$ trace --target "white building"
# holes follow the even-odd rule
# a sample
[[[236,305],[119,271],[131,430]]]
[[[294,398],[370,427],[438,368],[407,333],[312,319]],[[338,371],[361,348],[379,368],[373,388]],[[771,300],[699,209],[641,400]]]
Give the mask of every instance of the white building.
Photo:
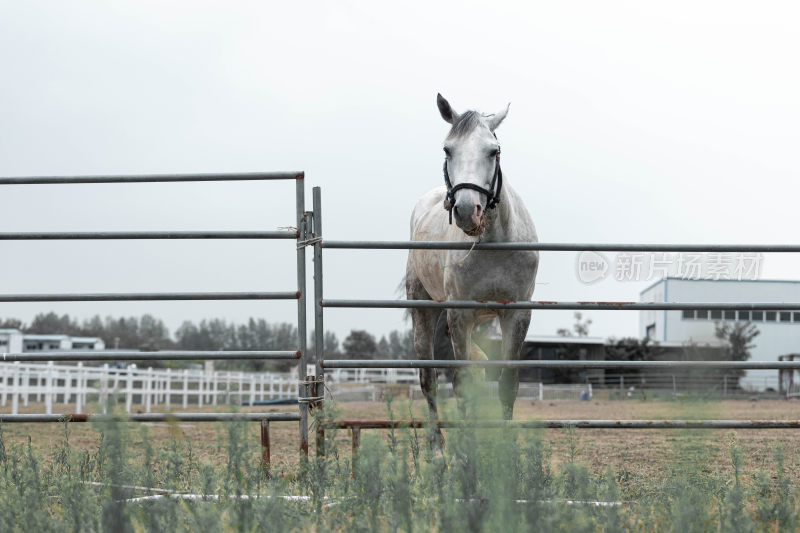
[[[751,351],[751,361],[777,361],[780,355],[800,352],[800,311],[717,311],[709,310],[689,311],[640,311],[640,336],[662,343],[693,343],[714,345],[722,343],[715,337],[715,325],[720,322],[730,321],[753,322],[761,333],[753,341],[754,347]],[[714,302],[800,302],[800,281],[783,280],[699,280],[675,278],[664,278],[640,292],[640,302],[672,302],[691,303]],[[750,370],[740,383],[744,386],[760,389],[768,387],[778,388],[778,371]]]
[[[91,337],[71,337],[66,335],[50,334],[27,334],[15,329],[0,329],[0,353],[16,353],[55,350],[65,351],[74,350],[105,350],[105,345],[103,339]]]

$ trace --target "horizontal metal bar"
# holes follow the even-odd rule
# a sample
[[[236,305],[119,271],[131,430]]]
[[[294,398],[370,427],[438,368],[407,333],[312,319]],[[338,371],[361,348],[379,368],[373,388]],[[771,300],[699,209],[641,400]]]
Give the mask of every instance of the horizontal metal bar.
[[[449,420],[432,422],[424,420],[342,420],[328,422],[325,427],[343,429],[349,428],[372,429],[405,428],[410,427],[423,428],[434,424],[441,428],[465,428],[463,427],[490,429],[497,428],[561,428],[572,427],[580,429],[800,429],[800,420],[737,420],[549,420],[527,421],[469,420]]]
[[[321,307],[340,308],[423,308],[446,309],[544,309],[567,310],[800,310],[800,302],[729,303],[725,302],[692,303],[670,302],[640,302],[608,301],[565,302],[547,301],[478,301],[460,300],[442,301],[420,300],[375,300],[353,299],[325,299],[320,302]]]
[[[295,300],[299,298],[299,292],[201,292],[179,293],[83,293],[61,294],[0,294],[0,302],[62,302],[85,301],[174,301],[197,300]]]
[[[0,177],[0,185],[56,184],[116,183],[145,183],[168,182],[196,182],[219,181],[249,181],[272,180],[295,180],[304,178],[304,173],[300,171],[289,171],[287,172],[260,172],[238,173],[207,173],[185,174],[158,174],[136,175],[103,175],[81,176],[41,176],[19,177]]]
[[[800,252],[800,245],[770,244],[640,244],[606,243],[556,243],[510,242],[496,243],[486,242],[474,245],[474,249],[501,251],[515,250],[520,251],[619,251],[642,252],[756,252],[765,253],[769,252],[796,253]],[[417,249],[440,250],[467,250],[473,248],[473,242],[449,241],[362,241],[324,240],[321,247],[331,249]]]
[[[0,362],[9,362],[26,361],[30,362],[43,361],[139,361],[194,360],[269,360],[300,359],[300,351],[197,351],[169,350],[149,352],[129,351],[95,351],[91,350],[81,351],[53,351],[10,353],[0,353]]]
[[[682,361],[678,360],[666,361],[574,360],[519,360],[515,361],[497,360],[416,360],[357,359],[347,360],[337,360],[324,360],[321,365],[327,369],[378,368],[462,368],[466,367],[537,368],[600,369],[613,368],[636,369],[669,368],[759,369],[800,369],[800,361]]]
[[[299,421],[299,413],[278,413],[274,412],[258,413],[247,413],[138,413],[120,417],[110,417],[100,414],[0,414],[0,423],[31,423],[60,422],[68,419],[72,422],[89,422],[95,420],[104,420],[113,419],[123,422],[167,422],[171,421],[186,422],[252,421],[258,421],[265,420],[277,422],[284,421]]]
[[[172,240],[195,239],[295,239],[299,236],[297,231],[148,231],[126,232],[0,232],[0,241],[37,240]]]

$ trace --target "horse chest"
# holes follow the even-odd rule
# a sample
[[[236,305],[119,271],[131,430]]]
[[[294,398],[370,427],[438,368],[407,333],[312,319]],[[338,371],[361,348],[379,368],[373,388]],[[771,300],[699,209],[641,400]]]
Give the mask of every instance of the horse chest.
[[[451,266],[444,272],[444,283],[447,299],[494,300],[516,300],[527,299],[531,296],[538,263],[538,254],[534,252],[488,252],[478,253],[474,252],[465,258],[463,254],[452,254],[450,258]]]

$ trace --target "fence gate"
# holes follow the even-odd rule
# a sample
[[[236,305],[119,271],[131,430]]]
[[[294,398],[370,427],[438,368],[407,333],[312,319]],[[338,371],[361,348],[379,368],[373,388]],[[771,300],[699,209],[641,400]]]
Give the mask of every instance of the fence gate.
[[[297,286],[291,290],[280,292],[96,293],[28,294],[0,294],[0,302],[60,302],[228,300],[297,300],[297,350],[233,351],[167,351],[151,352],[125,351],[106,352],[84,351],[50,351],[39,353],[2,353],[2,361],[91,361],[158,360],[237,360],[248,359],[271,360],[299,360],[300,396],[309,396],[305,391],[307,354],[306,347],[306,260],[305,245],[309,214],[305,210],[305,177],[303,172],[257,172],[251,173],[174,174],[140,175],[15,177],[0,178],[0,186],[47,185],[67,186],[71,184],[258,181],[279,180],[294,180],[296,184],[295,193],[296,217],[294,229],[278,231],[204,231],[72,232],[0,233],[1,241],[17,240],[40,241],[59,240],[222,239],[265,240],[279,239],[296,241]],[[307,454],[308,447],[307,404],[300,402],[298,413],[182,413],[168,416],[179,420],[214,421],[239,419],[262,421],[262,442],[265,446],[265,462],[269,462],[268,449],[268,421],[299,421],[300,449]],[[51,422],[61,420],[65,415],[44,414],[40,415],[0,415],[0,422]],[[148,421],[167,419],[167,414],[131,415],[126,419],[136,421]],[[89,420],[91,415],[66,415],[76,422]]]

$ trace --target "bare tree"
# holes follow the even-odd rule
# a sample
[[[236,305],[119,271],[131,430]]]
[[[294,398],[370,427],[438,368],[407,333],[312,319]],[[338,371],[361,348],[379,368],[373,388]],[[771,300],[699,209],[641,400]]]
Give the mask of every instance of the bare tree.
[[[592,320],[588,318],[584,320],[581,312],[574,312],[575,323],[571,330],[567,328],[559,328],[556,333],[560,336],[565,337],[570,337],[574,336],[581,337],[586,337],[589,333],[589,326],[592,324]]]

